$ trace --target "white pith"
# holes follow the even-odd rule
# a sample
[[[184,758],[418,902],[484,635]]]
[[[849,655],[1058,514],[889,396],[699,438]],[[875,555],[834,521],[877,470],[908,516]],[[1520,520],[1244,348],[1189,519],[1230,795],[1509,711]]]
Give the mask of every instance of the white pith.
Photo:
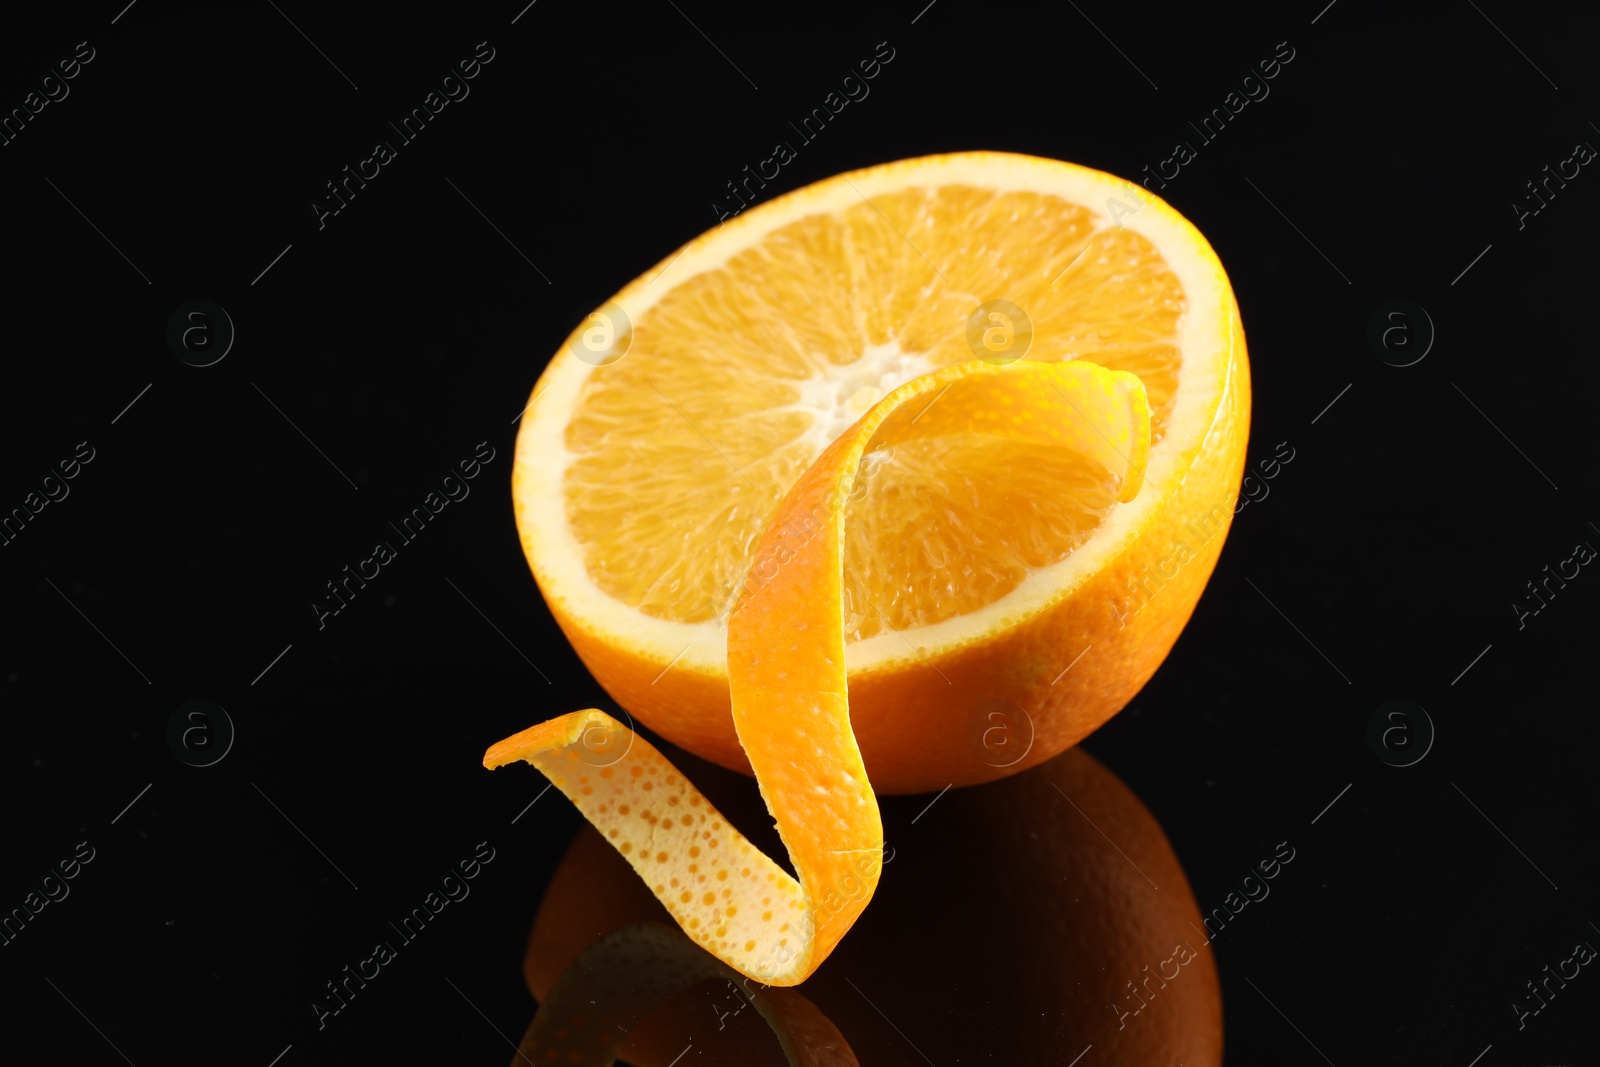
[[[795,410],[812,414],[815,420],[804,438],[817,456],[874,405],[899,386],[938,368],[922,353],[902,353],[897,343],[872,346],[855,362],[841,366],[828,365],[814,377],[799,384],[800,398],[796,403],[776,410]]]

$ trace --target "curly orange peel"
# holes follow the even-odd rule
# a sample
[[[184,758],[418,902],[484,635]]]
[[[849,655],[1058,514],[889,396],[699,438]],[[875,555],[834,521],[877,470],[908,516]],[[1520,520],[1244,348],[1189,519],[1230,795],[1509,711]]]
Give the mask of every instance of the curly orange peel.
[[[961,434],[991,435],[1070,448],[1097,462],[1118,481],[1118,501],[1129,502],[1139,493],[1150,445],[1150,412],[1143,385],[1135,375],[1080,361],[1061,363],[976,361],[953,365],[912,380],[889,394],[827,448],[791,489],[768,526],[728,623],[728,665],[735,730],[799,879],[792,877],[733,828],[659,751],[624,725],[597,708],[566,714],[500,741],[485,752],[484,765],[491,769],[519,759],[535,765],[614,843],[691,939],[740,973],[771,986],[795,986],[816,970],[863,911],[881,875],[883,838],[879,810],[850,724],[842,598],[844,511],[865,453],[916,438]],[[792,529],[808,532],[797,546]]]

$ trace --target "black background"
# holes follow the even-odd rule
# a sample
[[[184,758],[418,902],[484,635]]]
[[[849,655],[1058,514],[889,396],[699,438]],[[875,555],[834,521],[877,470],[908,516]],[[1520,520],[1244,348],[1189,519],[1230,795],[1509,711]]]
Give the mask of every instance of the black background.
[[[478,766],[486,744],[557,712],[610,703],[553,624],[521,556],[507,492],[516,417],[538,373],[582,314],[716,221],[709,202],[884,40],[896,59],[769,187],[770,196],[855,167],[937,152],[986,147],[1065,159],[1137,179],[1282,40],[1296,53],[1270,87],[1162,191],[1209,238],[1231,275],[1245,322],[1255,383],[1250,463],[1287,441],[1297,457],[1242,514],[1189,628],[1140,697],[1086,743],[1161,819],[1205,909],[1285,838],[1300,856],[1271,896],[1217,940],[1230,1063],[1418,1063],[1503,1065],[1593,1062],[1600,978],[1584,974],[1520,1032],[1509,1001],[1581,939],[1600,945],[1593,847],[1595,613],[1600,583],[1588,567],[1520,631],[1509,601],[1582,540],[1600,546],[1593,434],[1595,233],[1600,181],[1588,166],[1520,230],[1509,200],[1581,141],[1600,146],[1591,35],[1568,10],[1462,1],[1401,11],[1345,0],[1274,9],[912,2],[874,13],[859,5],[571,4],[346,9],[111,2],[8,25],[0,47],[0,105],[9,110],[82,39],[96,57],[0,156],[5,209],[4,510],[85,439],[96,458],[1,554],[6,856],[0,906],[8,910],[81,839],[97,857],[1,954],[8,1045],[82,1062],[206,1062],[309,1064],[392,1057],[502,1063],[535,1008],[519,974],[524,939],[542,889],[580,817],[554,792],[512,824],[545,781]],[[497,850],[469,899],[320,1033],[306,1000],[480,840]],[[307,602],[481,440],[497,451],[471,492],[320,632]],[[471,88],[321,230],[307,203],[483,39],[496,53]],[[180,363],[165,342],[168,315],[193,298],[223,305],[238,329],[228,358],[203,370]],[[1426,707],[1438,734],[1426,759],[1404,770],[1382,764],[1365,741],[1369,714],[1391,698]],[[185,767],[165,742],[168,715],[195,697],[225,706],[239,733],[225,761]],[[1394,298],[1426,307],[1438,337],[1422,363],[1390,367],[1366,343],[1369,316]],[[897,1023],[910,1032],[941,995],[909,983]],[[927,800],[887,798],[892,841]]]

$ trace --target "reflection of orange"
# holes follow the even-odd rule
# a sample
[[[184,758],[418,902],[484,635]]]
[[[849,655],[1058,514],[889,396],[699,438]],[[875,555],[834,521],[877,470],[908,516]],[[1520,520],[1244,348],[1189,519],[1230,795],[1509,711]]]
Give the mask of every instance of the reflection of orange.
[[[921,1063],[908,1041],[941,1062],[1064,1063],[1091,1044],[1094,1062],[1140,1067],[1216,1067],[1222,1061],[1222,1011],[1217,971],[1187,879],[1155,818],[1115,776],[1079,749],[1004,781],[946,795],[912,827],[904,824],[921,802],[902,811],[893,858],[885,868],[876,905],[857,922],[854,933],[802,987],[805,995],[835,1025],[864,1064]],[[559,866],[538,909],[524,964],[529,989],[542,1000],[587,944],[627,922],[669,919],[648,889],[599,833],[585,825]],[[697,1064],[784,1064],[776,1041],[753,1010],[727,1013],[738,1003],[722,983],[707,983],[683,993],[633,1034],[618,1055],[641,1067],[664,1067],[692,1043]],[[765,816],[736,778],[674,751],[673,760],[693,774],[733,822],[757,834]],[[1180,944],[1195,954],[1180,966],[1173,957]]]
[[[646,922],[623,925],[587,947],[554,985],[519,1046],[518,1057],[533,1067],[609,1067],[641,1023],[703,982],[720,982],[728,990],[718,1014],[719,1046],[752,1045],[739,1062],[755,1065],[773,1042],[749,1042],[750,1025],[728,1032],[727,1020],[746,1013],[763,1017],[793,1067],[860,1067],[849,1046],[832,1022],[796,990],[749,985],[739,974],[692,942],[675,926]],[[692,1038],[675,1059],[683,1056],[692,1044]]]

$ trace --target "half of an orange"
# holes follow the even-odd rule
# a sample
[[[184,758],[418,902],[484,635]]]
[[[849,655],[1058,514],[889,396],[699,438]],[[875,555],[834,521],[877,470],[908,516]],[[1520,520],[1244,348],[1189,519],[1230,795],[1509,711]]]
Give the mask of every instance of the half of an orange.
[[[544,722],[493,747],[484,762],[534,761],[617,844],[694,939],[736,968],[769,984],[794,984],[811,972],[863,908],[878,875],[882,838],[873,791],[914,792],[990,780],[1039,763],[1081,739],[1126,703],[1166,657],[1214,565],[1233,512],[1249,424],[1249,373],[1235,299],[1216,254],[1189,223],[1149,192],[1098,171],[1024,156],[967,153],[911,160],[838,176],[743,213],[648,271],[578,328],[538,382],[519,436],[512,488],[524,549],[551,610],[595,676],[626,710],[671,741],[719,764],[755,773],[800,878],[794,879],[730,828],[651,746],[599,711]]]

